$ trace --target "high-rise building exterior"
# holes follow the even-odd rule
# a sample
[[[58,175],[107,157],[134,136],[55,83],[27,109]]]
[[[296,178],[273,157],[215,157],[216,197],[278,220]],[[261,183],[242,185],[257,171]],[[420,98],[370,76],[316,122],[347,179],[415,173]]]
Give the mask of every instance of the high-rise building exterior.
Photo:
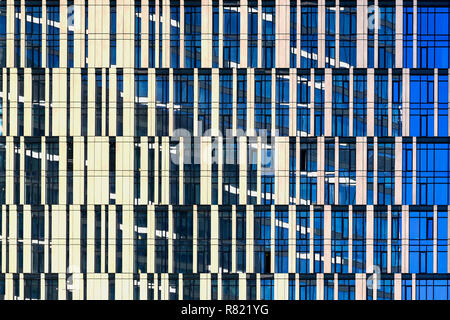
[[[449,211],[450,207],[450,120],[449,116],[450,14],[448,1],[394,0],[296,0],[177,0],[44,0],[40,1],[0,0],[0,299],[200,299],[395,300],[450,299]]]

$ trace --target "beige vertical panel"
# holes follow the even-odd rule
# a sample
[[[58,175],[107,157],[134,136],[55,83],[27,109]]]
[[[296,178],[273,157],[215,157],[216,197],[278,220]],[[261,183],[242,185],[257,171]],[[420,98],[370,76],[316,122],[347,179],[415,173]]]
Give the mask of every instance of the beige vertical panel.
[[[42,27],[42,44],[41,48],[42,52],[41,57],[41,64],[43,68],[47,68],[47,11],[46,0],[42,0],[42,17],[41,21]]]
[[[6,173],[5,200],[6,204],[12,204],[14,201],[14,186],[15,188],[13,175],[14,165],[14,156],[15,158],[14,149],[14,138],[10,136],[6,136],[6,158],[5,169]],[[6,234],[1,229],[2,235]],[[5,261],[5,258],[2,257],[2,261]],[[6,226],[6,221],[2,224]],[[3,253],[7,251],[2,250]],[[0,271],[2,270],[0,264]],[[0,209],[1,211],[1,206]]]
[[[296,114],[297,108],[296,110],[297,104],[297,76],[296,69],[291,68],[293,69],[290,69],[289,78],[289,102],[290,100],[289,107],[289,135],[292,136],[296,136],[297,134],[297,118]]]
[[[437,206],[433,204],[433,273],[437,273],[438,271],[438,264],[437,266],[438,260],[437,261],[438,256],[438,229],[438,215]]]
[[[318,0],[318,22],[317,26],[318,30],[318,49],[317,47],[318,56],[317,54],[318,66],[320,68],[324,68],[325,66],[325,52],[326,54],[325,45],[325,0]]]
[[[142,68],[148,68],[149,45],[149,0],[144,0],[142,1],[141,2],[141,64]]]
[[[58,298],[56,298],[60,300],[64,300],[67,298],[67,294],[66,285],[67,284],[66,275],[65,273],[58,273]]]
[[[332,136],[332,95],[333,97],[332,88],[333,90],[332,81],[332,69],[325,69],[325,100],[324,121],[324,130],[325,136]]]
[[[50,118],[50,101],[52,97],[50,97],[50,69],[46,67],[45,72],[44,78],[45,84],[45,92],[44,96],[45,102],[44,100],[45,114],[45,132],[45,136],[49,136],[50,134],[50,125],[51,127]],[[27,86],[27,84],[25,81],[25,86]],[[30,70],[31,72],[31,69],[27,69],[25,70]]]
[[[193,217],[192,223],[193,229],[193,244],[192,249],[193,247],[192,256],[192,273],[198,273],[197,268],[198,262],[197,264],[198,238],[198,226],[197,222],[198,220],[197,215],[198,209],[197,205],[193,205],[193,213],[192,211]],[[233,253],[233,249],[235,252],[235,243],[232,247],[232,257],[236,255]],[[231,262],[235,263],[235,259],[233,258]],[[181,291],[182,286],[180,286],[180,293],[182,293],[182,289]],[[232,236],[232,239],[235,239],[235,236]],[[233,222],[232,225],[232,229],[234,225],[234,223]]]
[[[211,289],[210,291],[211,285],[211,274],[209,273],[200,273],[200,299],[203,300],[209,300],[211,297]]]
[[[254,245],[254,206],[252,205],[247,205],[246,208],[246,272],[251,274],[254,270],[253,261],[254,263],[254,257],[253,253]]]
[[[324,204],[325,184],[325,141],[324,137],[317,137],[317,204]]]
[[[246,135],[249,136],[255,136],[256,134],[254,128],[255,128],[254,123],[254,88],[255,90],[254,81],[254,69],[248,68],[247,69],[247,121],[246,126],[247,124],[247,130]]]
[[[275,132],[276,135],[276,129],[276,85],[277,81],[276,70],[277,69],[273,68],[271,70],[271,116],[272,114],[271,118],[271,132]],[[285,76],[280,76],[283,77]]]
[[[374,142],[373,147],[373,202],[374,204],[378,204],[378,137],[374,137],[373,142]]]
[[[87,247],[86,252],[87,260],[86,269],[88,278],[95,272],[95,219],[96,221],[95,213],[95,209],[94,205],[89,204],[85,207],[87,207]]]
[[[9,247],[9,270],[7,270],[11,273],[15,273],[18,272],[17,265],[17,241],[18,243],[17,236],[17,210],[16,206],[10,206],[9,209],[9,227],[9,239],[8,243]]]
[[[232,116],[232,136],[237,136],[244,135],[244,133],[239,130],[239,134],[238,135],[237,124],[237,109],[238,85],[237,78],[238,80],[237,69],[233,67],[232,72],[232,109],[233,107]],[[228,135],[227,133],[224,134]]]
[[[168,120],[169,124],[168,132],[169,136],[173,136],[174,126],[174,114],[173,116],[174,110],[174,79],[173,68],[169,69],[169,102],[168,106],[169,118]]]
[[[354,95],[354,75],[353,68],[349,68],[349,95],[348,93],[349,100],[349,136],[357,136],[354,133],[353,121],[354,119],[353,103],[354,103],[353,99]]]
[[[184,137],[180,137],[180,141],[178,145],[178,149],[177,153],[179,157],[179,179],[178,184],[179,184],[178,188],[179,192],[179,204],[182,205],[184,204],[184,151],[188,146],[184,145],[187,143],[185,138]]]
[[[438,69],[435,68],[434,71],[434,115],[434,136],[438,136],[438,99],[439,101],[438,94]]]
[[[25,38],[25,28],[26,24],[25,5],[25,1],[21,1],[21,18],[20,25],[21,23],[20,31],[21,29],[20,42],[20,67],[25,67],[25,56],[26,48],[25,43],[26,45]]]
[[[402,68],[403,66],[403,0],[396,0],[395,3],[395,14],[396,12],[395,21],[395,67],[398,68]]]
[[[8,35],[12,35],[14,34],[15,24],[15,13],[14,0],[7,0],[6,3],[7,4],[6,9],[6,17],[7,15],[6,24],[6,31]],[[6,66],[9,68],[14,67],[14,37],[12,36],[8,36],[6,40]]]
[[[67,4],[67,0],[60,0],[60,26],[59,30],[60,34],[60,42],[59,61],[59,65],[62,69],[67,67],[67,65],[68,37],[68,18],[67,20],[69,10]]]
[[[219,259],[218,252],[219,246],[218,242],[219,234],[219,217],[218,206],[216,205],[211,205],[211,261],[211,265],[210,267],[211,273],[218,273],[219,271]]]
[[[69,236],[70,241],[69,244],[69,265],[67,273],[73,273],[72,277],[72,281],[73,286],[76,290],[73,291],[73,295],[75,299],[80,293],[79,290],[80,286],[82,289],[82,281],[83,280],[79,279],[81,268],[81,258],[80,253],[81,237],[80,205],[72,205],[68,208],[70,209]]]
[[[158,184],[159,188],[159,192],[161,193],[161,203],[164,204],[169,204],[169,172],[170,158],[169,153],[170,155],[169,144],[169,137],[163,137],[162,142],[162,163],[160,164],[162,177],[161,181],[161,185]],[[155,195],[156,197],[156,192]]]
[[[46,176],[45,176],[47,168],[46,167],[46,148],[45,137],[41,137],[41,152],[39,155],[41,163],[41,203],[46,203]]]
[[[66,256],[66,246],[68,245],[66,242],[66,233],[67,229],[66,220],[66,209],[65,205],[53,205],[52,208],[52,254],[51,258],[52,264],[52,271],[50,272],[65,273],[66,271],[66,259],[69,259]]]
[[[392,99],[393,95],[392,74],[392,70],[390,67],[388,70],[388,136],[392,136]]]
[[[353,205],[348,206],[348,258],[349,256],[348,263],[348,272],[351,273],[353,272]]]
[[[402,300],[402,281],[401,276],[403,276],[399,273],[395,273],[397,274],[394,274],[394,300]]]
[[[85,55],[85,0],[74,0],[74,67],[76,68],[85,67],[86,58]],[[119,15],[120,10],[117,14]],[[118,34],[120,32],[118,29]]]
[[[184,0],[179,0],[180,6],[180,24],[179,35],[180,39],[179,44],[179,53],[180,65],[179,63],[180,68],[184,68],[185,60],[185,48],[184,43],[185,35],[184,37],[185,15]]]
[[[450,255],[447,255],[447,270],[450,270]],[[447,252],[449,252],[450,250],[450,242],[448,239],[447,241]],[[450,219],[447,219],[448,227],[447,226],[448,230],[447,228],[448,231],[450,228]],[[450,207],[450,206],[447,206],[447,214],[448,214]],[[402,271],[403,273],[403,270]]]
[[[404,205],[402,208],[402,242],[401,257],[402,261],[401,266],[401,272],[404,273],[408,273],[409,271],[409,213],[408,206]],[[415,296],[413,293],[413,297]]]
[[[296,54],[297,52],[296,61],[296,66],[299,67],[301,66],[301,11],[301,1],[297,1],[297,18],[296,23],[297,23],[296,27],[297,39],[297,43]]]
[[[147,270],[150,274],[154,272],[155,258],[155,209],[154,205],[148,205],[147,214],[147,221],[148,231],[147,235],[148,239],[147,244]]]
[[[211,136],[220,136],[219,121],[219,97],[220,93],[219,80],[220,79],[219,74],[219,69],[215,68],[211,70]]]
[[[168,209],[168,246],[167,244],[168,260],[167,267],[169,273],[173,273],[173,238],[174,240],[173,227],[174,223],[173,222],[173,206],[169,204]]]
[[[366,300],[366,283],[365,278],[366,274],[355,274],[355,300]]]
[[[116,183],[117,203],[128,204],[133,204],[133,196],[134,192],[133,179],[134,165],[133,161],[134,151],[133,139],[130,137],[117,137],[116,140]]]
[[[10,69],[10,90],[9,95],[10,101],[9,116],[10,136],[18,136],[18,125],[17,121],[18,109],[18,78],[17,69]],[[6,81],[6,76],[4,78]],[[5,91],[6,95],[8,93]],[[6,132],[6,127],[5,130]]]
[[[85,162],[84,145],[84,137],[73,137],[73,171],[74,169],[73,176],[73,204],[84,204],[84,166]]]
[[[146,205],[149,203],[148,196],[148,152],[149,148],[148,143],[148,137],[141,137],[141,141],[140,162],[141,165],[140,170],[140,184],[141,192],[139,202],[140,205]]]
[[[367,69],[367,136],[374,136],[374,102],[375,100],[374,95],[375,85],[374,80],[375,82],[374,73],[374,69]]]
[[[331,273],[331,262],[332,264],[331,257],[331,226],[332,218],[331,216],[332,214],[330,205],[325,205],[324,208],[324,273]]]
[[[31,235],[31,228],[32,224],[31,213],[31,205],[23,205],[23,240],[19,240],[17,242],[21,241],[23,244],[23,253],[22,257],[23,261],[23,273],[30,273],[34,270],[32,270],[31,252],[32,252],[31,248],[32,244]],[[44,264],[44,268],[47,269],[48,264]],[[46,239],[48,239],[47,234],[45,231]],[[44,250],[48,252],[47,246]],[[48,269],[44,271],[49,272]],[[44,255],[48,258],[47,254]],[[44,261],[48,261],[46,258]],[[47,226],[47,223],[44,224]],[[10,213],[11,216],[11,210]]]
[[[373,239],[374,231],[373,222],[374,214],[373,209],[373,205],[368,205],[366,208],[366,237],[367,241],[366,252],[366,272],[368,273],[372,273],[374,272],[373,265]]]
[[[212,4],[212,0],[201,0],[201,61],[201,67],[206,68],[212,68],[212,31],[213,27],[212,22],[212,15],[213,11]]]
[[[7,245],[6,241],[2,241],[1,246],[2,251],[1,252],[1,259],[0,270],[2,273],[6,273],[7,268],[6,251]],[[2,223],[1,227],[1,231],[2,235],[6,234],[8,226],[6,222],[6,205],[1,205],[0,208],[2,215],[0,218]]]
[[[240,67],[245,68],[248,66],[248,1],[246,0],[241,0],[240,3],[240,33],[241,31],[240,40]]]
[[[295,273],[296,271],[296,234],[297,228],[301,228],[301,226],[297,226],[296,221],[296,206],[294,205],[290,205],[289,208],[289,213],[288,240],[288,262],[289,260],[288,268],[288,272],[291,273]],[[299,232],[301,231],[300,229]]]
[[[211,204],[211,170],[212,164],[211,157],[212,153],[211,144],[211,137],[200,137],[201,144],[200,149],[201,154],[200,171],[200,204]]]
[[[25,148],[24,138],[22,135],[20,138],[20,155],[24,155],[24,156],[20,156],[20,178],[19,176],[20,182],[20,200],[19,198],[20,203],[25,203]]]
[[[108,208],[108,245],[108,263],[107,267],[106,272],[111,273],[115,273],[116,269],[116,226],[116,206],[111,204]]]
[[[271,204],[271,214],[270,218],[271,222],[270,229],[271,234],[270,249],[271,247],[270,271],[268,272],[275,273],[275,232],[276,224],[278,224],[278,221],[276,221],[275,216],[276,215],[275,210],[275,206]]]
[[[342,67],[345,67],[344,64],[341,66],[340,61],[340,11],[341,9],[339,0],[336,0],[335,17],[335,57],[334,66],[339,68]],[[329,60],[330,65],[334,65],[330,62],[332,62],[331,57],[326,57],[326,60]]]
[[[107,204],[109,196],[109,166],[108,168],[109,160],[109,142],[107,137],[88,137],[88,152],[89,156],[87,157],[88,167],[88,190],[95,190],[95,192],[88,192],[88,204]]]
[[[257,204],[261,204],[262,189],[261,187],[262,159],[262,148],[261,137],[257,137],[257,144],[256,142],[257,148]]]
[[[23,76],[23,97],[24,101],[21,101],[21,97],[19,96],[19,92],[17,93],[19,101],[17,101],[18,103],[23,102],[23,132],[25,136],[32,136],[32,129],[33,123],[31,120],[32,108],[31,104],[32,84],[32,80],[31,69],[26,68],[28,69],[24,69]],[[11,84],[10,88],[14,85]],[[18,81],[16,85],[19,85]],[[47,108],[45,108],[48,114]],[[13,119],[10,119],[10,123],[11,121]],[[47,81],[46,86],[47,88]],[[45,118],[48,119],[48,117]]]
[[[223,5],[223,0],[219,0],[219,8],[218,6],[219,13],[218,22],[219,20],[218,33],[218,64],[219,68],[223,68],[223,37],[224,39],[223,32],[224,10]]]
[[[71,69],[70,82],[70,122],[71,120],[70,127],[70,134],[74,136],[81,136],[81,69]]]
[[[193,136],[195,137],[203,134],[202,133],[201,131],[199,134],[199,126],[200,121],[198,121],[198,113],[199,89],[199,85],[198,70],[199,69],[195,68],[193,74],[193,126]],[[201,130],[203,130],[202,127]]]
[[[163,20],[162,27],[163,25],[162,41],[163,49],[164,47],[162,58],[163,59],[162,64],[162,68],[166,68],[170,67],[170,26],[171,22],[170,9],[170,0],[163,0],[159,2],[162,3],[162,12]]]
[[[315,116],[314,118],[315,110],[315,102],[314,104],[315,98],[315,75],[314,70],[316,69],[310,69],[310,79],[308,84],[308,88],[310,95],[310,102],[309,106],[310,110],[310,131],[311,135],[314,135],[315,129],[315,120],[314,122]]]
[[[402,105],[403,109],[402,122],[402,136],[409,136],[410,132],[410,123],[409,119],[410,113],[410,74],[409,69],[403,69],[402,72],[403,72],[402,81],[402,99],[403,103]]]
[[[400,205],[402,204],[402,177],[403,171],[402,173],[403,167],[402,169],[403,162],[402,141],[402,137],[395,137],[395,182],[395,204]]]
[[[417,68],[417,34],[418,28],[417,23],[418,19],[417,10],[417,0],[413,0],[413,68]]]
[[[289,137],[275,137],[275,150],[274,154],[275,158],[275,203],[278,204],[289,204]]]
[[[66,135],[67,129],[67,111],[66,107],[67,99],[67,70],[64,68],[53,69],[53,87],[52,94],[53,92],[52,113],[52,131],[53,135],[58,136],[62,136]]]
[[[123,132],[124,136],[134,136],[134,110],[135,88],[134,69],[128,69],[124,70],[123,79],[124,86],[123,113]]]
[[[64,204],[67,203],[67,137],[59,137],[59,141],[58,168],[59,169],[58,176],[58,203]]]
[[[130,0],[124,0],[124,4],[123,9],[124,13],[123,16],[124,30],[123,28],[124,35],[123,46],[122,51],[123,49],[123,68],[134,68],[134,56],[135,48],[134,43],[135,21],[135,14],[134,1]],[[126,84],[125,77],[125,71],[124,74],[124,84]]]
[[[107,300],[108,298],[108,274],[88,274],[86,298],[89,300]]]
[[[116,300],[129,300],[133,299],[133,278],[131,274],[119,273],[118,272],[115,276],[116,290],[115,289],[116,296]]]
[[[334,190],[335,196],[334,204],[339,204],[339,164],[340,166],[339,157],[339,151],[340,147],[339,142],[339,137],[335,137],[335,153],[335,167],[334,165],[335,173],[334,171],[335,177],[334,175],[335,186]]]
[[[156,110],[155,112],[156,106],[156,80],[155,69],[148,69],[148,122],[147,120],[148,128],[148,133],[151,137],[152,136],[156,135]]]
[[[290,64],[290,5],[289,0],[276,0],[275,15],[275,28],[276,32],[275,49],[275,63],[278,68],[289,68]]]
[[[8,127],[11,125],[8,123],[4,119],[7,119],[8,115],[8,110],[7,112],[6,108],[3,108],[3,123],[2,131],[4,131],[0,134],[3,136],[6,136]],[[0,93],[2,98],[7,97],[7,81],[3,81],[2,80],[3,84],[2,88],[0,88]],[[3,68],[0,72],[2,76],[2,79],[7,79],[7,69],[5,68]]]
[[[257,25],[257,29],[258,33],[257,38],[257,67],[260,68],[262,67],[262,33],[263,29],[262,26],[263,22],[262,5],[262,0],[258,0],[257,15],[258,15],[257,20],[258,18]]]
[[[387,209],[387,269],[387,273],[392,273],[392,206],[388,204]]]
[[[117,112],[117,78],[116,69],[114,68],[110,68],[109,71],[109,126],[109,136],[115,136],[117,132],[116,133],[117,116],[116,118]]]
[[[378,52],[379,28],[380,24],[379,23],[379,17],[376,17],[374,21],[375,23],[374,27],[375,27],[373,31],[374,31],[374,68],[378,68],[379,66]],[[379,11],[378,6],[378,0],[375,0],[374,3],[375,8],[377,8],[373,14],[378,14],[377,11]]]
[[[132,276],[129,274],[134,272],[134,267],[133,263],[134,259],[133,240],[133,207],[130,203],[130,205],[123,205],[123,253],[122,257],[123,261],[123,273]]]
[[[275,273],[274,276],[274,292],[275,290],[274,299],[277,300],[287,300],[289,297],[289,283],[288,274],[286,273]]]
[[[367,0],[357,1],[357,12],[356,16],[357,30],[358,30],[357,35],[357,67],[362,68],[367,67],[367,26],[368,28],[367,20],[367,16],[368,12],[367,7]]]
[[[247,200],[247,194],[248,190],[247,185],[247,166],[248,162],[247,155],[247,137],[238,137],[239,153],[238,157],[239,161],[239,204],[246,204]]]

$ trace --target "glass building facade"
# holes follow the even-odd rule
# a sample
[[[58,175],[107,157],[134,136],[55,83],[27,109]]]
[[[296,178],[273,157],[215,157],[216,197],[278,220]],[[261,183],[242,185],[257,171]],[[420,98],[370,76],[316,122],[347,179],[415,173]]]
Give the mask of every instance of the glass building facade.
[[[448,1],[396,0],[294,0],[159,0],[123,1],[89,0],[0,0],[0,299],[27,299],[246,300],[450,300],[450,120],[449,116],[450,12]]]

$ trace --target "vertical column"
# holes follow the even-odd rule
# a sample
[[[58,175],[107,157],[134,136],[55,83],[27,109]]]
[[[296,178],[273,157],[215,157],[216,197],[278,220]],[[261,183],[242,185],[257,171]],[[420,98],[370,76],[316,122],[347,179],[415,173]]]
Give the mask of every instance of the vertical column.
[[[326,52],[325,47],[325,9],[326,11],[325,4],[325,0],[318,0],[318,23],[317,27],[318,33],[318,58],[317,56],[318,62],[318,67],[320,68],[324,68],[325,66],[325,56]],[[326,73],[328,70],[327,68]]]
[[[289,0],[276,0],[275,13],[276,34],[275,47],[275,63],[278,68],[289,68],[290,64],[290,5]]]
[[[357,33],[357,67],[362,68],[367,67],[367,44],[368,46],[367,39],[367,12],[368,14],[367,5],[367,0],[357,1],[357,12],[356,17],[357,29],[356,27]],[[370,92],[370,90],[367,91]]]
[[[395,21],[395,67],[398,68],[402,68],[403,66],[403,0],[396,0],[395,3],[395,14],[396,12]]]
[[[212,0],[201,0],[201,18],[201,63],[202,68],[212,68],[212,31],[213,27],[212,14],[213,16]]]

